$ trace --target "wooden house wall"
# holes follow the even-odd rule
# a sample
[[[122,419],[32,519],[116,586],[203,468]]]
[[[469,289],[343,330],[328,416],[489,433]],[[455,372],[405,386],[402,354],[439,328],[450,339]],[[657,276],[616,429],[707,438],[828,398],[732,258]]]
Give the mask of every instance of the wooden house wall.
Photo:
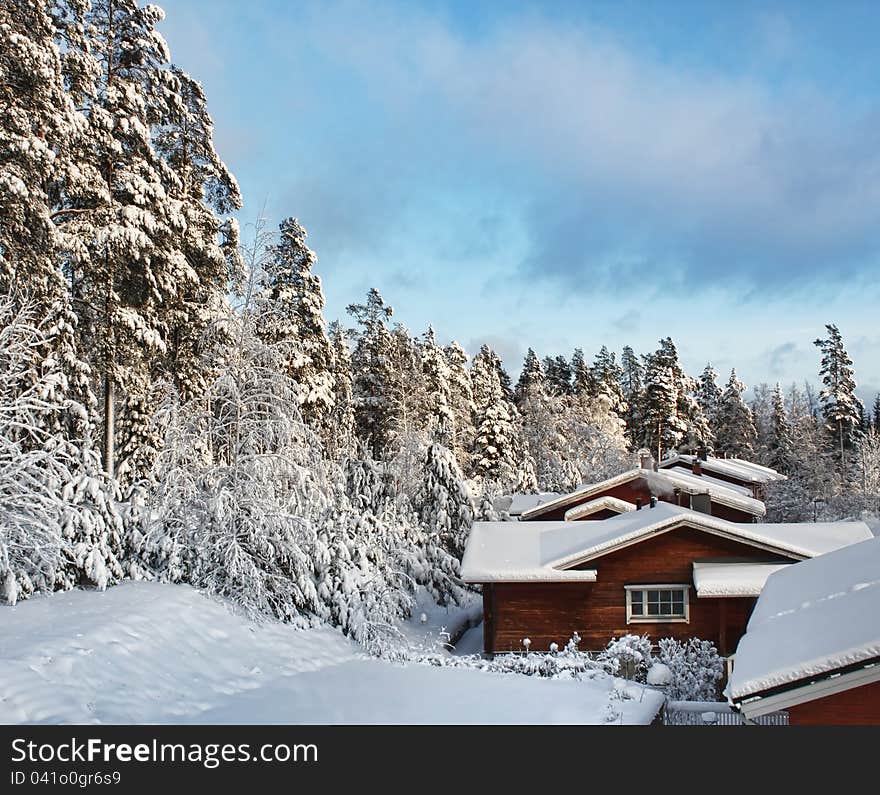
[[[486,652],[523,651],[522,638],[530,637],[532,650],[548,649],[554,641],[562,647],[575,631],[582,637],[581,649],[592,651],[603,649],[610,639],[628,633],[649,635],[654,642],[663,637],[687,638],[696,637],[713,641],[722,653],[731,652],[742,635],[756,600],[752,598],[697,598],[692,575],[692,563],[699,559],[781,561],[785,559],[744,544],[683,526],[583,564],[578,568],[597,569],[597,583],[495,583],[490,587],[491,597],[488,606],[484,595],[484,609],[492,609],[486,624]],[[626,623],[626,584],[686,584],[691,586],[689,598],[690,622]]]

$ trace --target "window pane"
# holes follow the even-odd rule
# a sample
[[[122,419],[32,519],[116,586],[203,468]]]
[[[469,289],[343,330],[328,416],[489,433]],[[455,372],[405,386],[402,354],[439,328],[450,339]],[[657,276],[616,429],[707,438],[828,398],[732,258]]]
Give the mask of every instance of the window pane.
[[[647,593],[649,602],[659,602],[659,591],[655,590],[649,590]]]
[[[671,615],[672,611],[671,604],[664,603],[660,605],[660,614],[666,616]]]
[[[642,603],[633,603],[631,607],[631,611],[633,615],[640,615],[638,616],[644,615]]]
[[[672,598],[672,591],[666,590],[660,592],[660,602],[671,602]]]

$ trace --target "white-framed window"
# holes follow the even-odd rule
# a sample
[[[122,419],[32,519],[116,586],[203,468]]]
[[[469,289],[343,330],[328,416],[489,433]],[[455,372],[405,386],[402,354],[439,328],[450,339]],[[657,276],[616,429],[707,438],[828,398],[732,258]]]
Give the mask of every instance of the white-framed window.
[[[690,586],[686,584],[647,584],[625,586],[626,592],[627,623],[689,622],[689,596]]]

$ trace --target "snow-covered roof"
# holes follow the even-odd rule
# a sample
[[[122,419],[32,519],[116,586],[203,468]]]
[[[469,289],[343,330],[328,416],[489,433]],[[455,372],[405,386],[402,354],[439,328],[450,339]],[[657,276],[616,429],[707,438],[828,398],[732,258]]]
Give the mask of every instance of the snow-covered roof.
[[[693,578],[698,597],[752,597],[760,595],[767,579],[772,573],[793,564],[783,563],[739,562],[693,562]]]
[[[706,474],[695,476],[690,468],[682,464],[673,466],[663,470],[663,472],[668,474],[672,473],[691,478],[702,484],[708,484],[725,488],[745,496],[751,497],[753,494],[751,487],[738,484],[718,479]]]
[[[774,553],[797,559],[809,558],[872,537],[864,522],[848,522],[805,524],[759,524],[735,523],[659,501],[654,508],[647,507],[602,520],[581,522],[474,523],[462,562],[462,578],[469,582],[505,581],[513,574],[524,574],[511,579],[550,579],[553,575],[547,570],[563,570],[599,557],[611,551],[685,524]]]
[[[742,510],[755,516],[764,516],[766,512],[766,507],[763,502],[743,493],[742,487],[707,478],[689,473],[677,468],[650,473],[651,475],[665,478],[671,482],[673,487],[677,487],[691,494],[709,493],[713,502]]]
[[[742,480],[748,483],[764,483],[786,479],[786,476],[773,469],[740,458],[719,458],[710,457],[700,461],[702,469],[707,472],[713,472]],[[697,457],[693,455],[679,454],[663,460],[659,465],[662,469],[679,465],[692,467]]]
[[[510,505],[507,509],[511,516],[519,516],[525,511],[557,498],[562,495],[554,492],[545,492],[547,493],[529,494],[521,494],[519,493],[511,495]]]
[[[565,521],[573,521],[583,517],[588,516],[603,510],[610,510],[616,513],[623,513],[636,510],[636,505],[627,501],[606,495],[576,506],[568,510],[564,515]]]
[[[559,522],[475,522],[471,529],[461,567],[461,578],[467,582],[536,582],[567,582],[571,581],[592,582],[596,580],[596,570],[574,570],[566,571],[554,568],[544,549],[543,537],[559,527],[570,528],[575,523]]]
[[[568,494],[547,501],[523,512],[522,519],[542,514],[548,510],[563,507],[573,502],[579,502],[601,492],[624,484],[638,478],[644,478],[653,492],[672,495],[676,487],[690,494],[708,493],[714,502],[742,510],[755,516],[762,516],[767,512],[764,503],[743,494],[730,484],[720,484],[716,482],[710,482],[698,476],[689,475],[679,470],[673,471],[635,468],[595,484],[590,484]]]
[[[738,647],[728,689],[730,696],[736,700],[771,689],[810,679],[849,666],[880,657],[880,539],[874,538],[783,569],[769,577]]]

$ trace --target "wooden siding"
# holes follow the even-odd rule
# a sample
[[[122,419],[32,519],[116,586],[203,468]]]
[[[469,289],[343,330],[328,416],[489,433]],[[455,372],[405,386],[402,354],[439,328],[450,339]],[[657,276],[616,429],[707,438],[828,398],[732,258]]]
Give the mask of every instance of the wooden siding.
[[[790,719],[790,725],[880,725],[880,682],[875,682],[788,708]]]
[[[649,635],[654,642],[663,637],[687,638],[698,637],[715,642],[722,654],[731,652],[742,635],[756,600],[752,598],[697,598],[692,576],[692,563],[699,559],[780,561],[787,560],[736,541],[726,539],[689,527],[680,527],[576,567],[597,570],[597,583],[496,583],[492,585],[491,605],[484,604],[484,610],[491,610],[491,628],[486,634],[486,652],[523,651],[522,639],[529,636],[533,650],[547,650],[551,643],[565,644],[575,630],[582,637],[581,650],[601,650],[612,637],[628,633]],[[626,584],[687,584],[691,586],[689,601],[689,622],[626,623]]]
[[[614,497],[635,504],[640,499],[644,507],[648,507],[652,494],[647,482],[644,478],[637,477],[628,482],[579,499],[558,507],[552,508],[543,513],[521,519],[524,521],[563,521],[566,511],[574,507],[604,496]],[[739,523],[754,522],[756,517],[745,511],[712,501],[711,507],[712,515],[725,520]],[[659,494],[654,495],[661,501],[676,504],[675,496]],[[684,492],[681,496],[681,504],[690,508],[689,495]],[[590,519],[597,518],[591,516],[584,519]]]

